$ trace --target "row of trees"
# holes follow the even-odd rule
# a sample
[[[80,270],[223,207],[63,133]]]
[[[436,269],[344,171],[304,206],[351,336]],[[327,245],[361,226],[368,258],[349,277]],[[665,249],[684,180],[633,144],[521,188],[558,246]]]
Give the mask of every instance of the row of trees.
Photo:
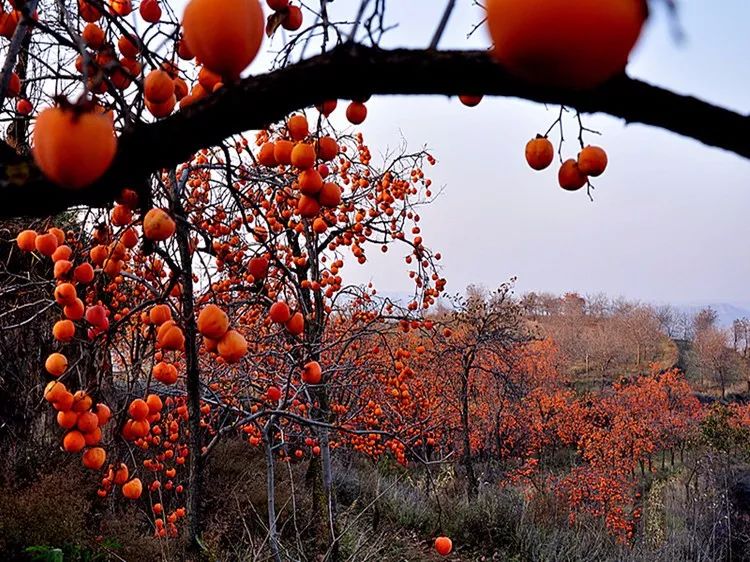
[[[724,398],[728,388],[736,383],[749,381],[750,373],[747,357],[747,319],[737,319],[729,329],[719,325],[716,311],[708,307],[693,313],[668,305],[655,306],[621,299],[611,299],[604,295],[585,297],[571,292],[561,296],[546,293],[529,293],[522,297],[521,304],[530,319],[538,325],[538,333],[551,337],[560,347],[565,360],[564,369],[574,378],[604,385],[609,384],[623,374],[633,372],[647,372],[651,364],[657,363],[664,368],[678,364],[699,389],[706,390],[716,387]]]

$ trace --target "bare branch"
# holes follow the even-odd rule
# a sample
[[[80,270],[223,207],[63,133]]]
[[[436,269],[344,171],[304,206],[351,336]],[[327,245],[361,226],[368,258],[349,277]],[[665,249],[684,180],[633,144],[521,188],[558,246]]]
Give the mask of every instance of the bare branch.
[[[455,0],[449,0],[445,10],[442,16],[437,29],[431,41],[429,48],[432,49],[437,49],[439,43],[446,28],[449,19],[455,6]]]
[[[64,190],[43,179],[32,167],[27,181],[18,182],[18,163],[0,150],[0,195],[5,203],[0,210],[0,216],[47,216],[75,205],[108,206],[122,188],[143,185],[151,173],[187,160],[198,149],[218,144],[233,134],[266,126],[295,110],[328,99],[352,99],[372,94],[456,95],[469,91],[573,107],[584,113],[606,113],[631,123],[637,122],[662,128],[750,159],[750,144],[746,141],[750,128],[750,117],[622,75],[596,89],[588,91],[571,91],[534,86],[510,76],[484,52],[470,51],[383,50],[359,45],[342,45],[326,53],[270,73],[247,78],[159,122],[137,125],[120,136],[117,156],[110,170],[96,185],[78,191]],[[22,164],[31,165],[27,159]]]

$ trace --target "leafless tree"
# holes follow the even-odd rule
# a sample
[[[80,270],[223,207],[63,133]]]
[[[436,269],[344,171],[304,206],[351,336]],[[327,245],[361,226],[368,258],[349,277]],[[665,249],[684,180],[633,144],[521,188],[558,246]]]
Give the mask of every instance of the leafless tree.
[[[738,379],[741,375],[740,357],[729,344],[729,335],[724,331],[712,326],[698,331],[695,339],[694,345],[702,375],[706,375],[714,381],[721,388],[721,397],[725,399],[727,386]]]

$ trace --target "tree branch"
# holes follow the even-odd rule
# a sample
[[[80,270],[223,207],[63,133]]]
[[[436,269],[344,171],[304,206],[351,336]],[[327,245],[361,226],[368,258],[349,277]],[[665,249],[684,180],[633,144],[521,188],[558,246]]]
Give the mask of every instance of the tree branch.
[[[456,0],[448,0],[448,3],[444,11],[440,21],[429,46],[430,49],[437,49],[438,45],[447,26],[448,21],[455,7]]]
[[[163,120],[149,124],[140,124],[120,135],[116,160],[103,178],[93,186],[79,191],[62,190],[46,181],[31,166],[29,178],[19,177],[18,164],[9,166],[8,147],[0,147],[0,217],[52,215],[74,205],[105,206],[112,202],[122,188],[142,185],[151,173],[187,160],[198,149],[215,145],[233,134],[262,127],[281,119],[290,112],[329,99],[352,99],[372,94],[437,95],[480,94],[520,98],[536,102],[572,106],[585,113],[605,113],[625,120],[655,126],[750,158],[750,118],[695,98],[678,94],[623,75],[594,90],[579,92],[537,87],[510,76],[484,52],[468,51],[384,50],[358,45],[344,44],[329,52],[270,73],[247,78]]]
[[[29,21],[33,12],[37,9],[38,0],[30,0],[20,7],[21,18],[17,26],[11,39],[7,54],[0,73],[0,106],[2,106],[6,98],[8,85],[10,81],[10,77],[16,64],[17,57],[23,45],[30,27]]]

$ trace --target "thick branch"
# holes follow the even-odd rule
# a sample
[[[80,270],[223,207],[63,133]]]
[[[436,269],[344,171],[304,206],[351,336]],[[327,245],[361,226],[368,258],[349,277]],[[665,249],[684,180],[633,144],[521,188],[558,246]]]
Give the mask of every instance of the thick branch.
[[[587,113],[605,113],[625,120],[656,126],[750,159],[750,117],[623,76],[591,91],[576,92],[536,87],[511,77],[484,52],[405,50],[382,50],[349,44],[275,72],[247,78],[168,118],[152,124],[143,124],[121,134],[116,161],[103,179],[86,190],[66,191],[51,185],[34,174],[20,185],[15,185],[0,174],[0,216],[49,215],[75,205],[103,206],[111,202],[123,187],[139,185],[155,170],[172,167],[188,158],[198,149],[214,145],[233,134],[266,126],[293,111],[327,99],[349,99],[371,94],[438,95],[481,94],[521,98],[542,103],[563,104]],[[0,173],[6,160],[0,150]]]

